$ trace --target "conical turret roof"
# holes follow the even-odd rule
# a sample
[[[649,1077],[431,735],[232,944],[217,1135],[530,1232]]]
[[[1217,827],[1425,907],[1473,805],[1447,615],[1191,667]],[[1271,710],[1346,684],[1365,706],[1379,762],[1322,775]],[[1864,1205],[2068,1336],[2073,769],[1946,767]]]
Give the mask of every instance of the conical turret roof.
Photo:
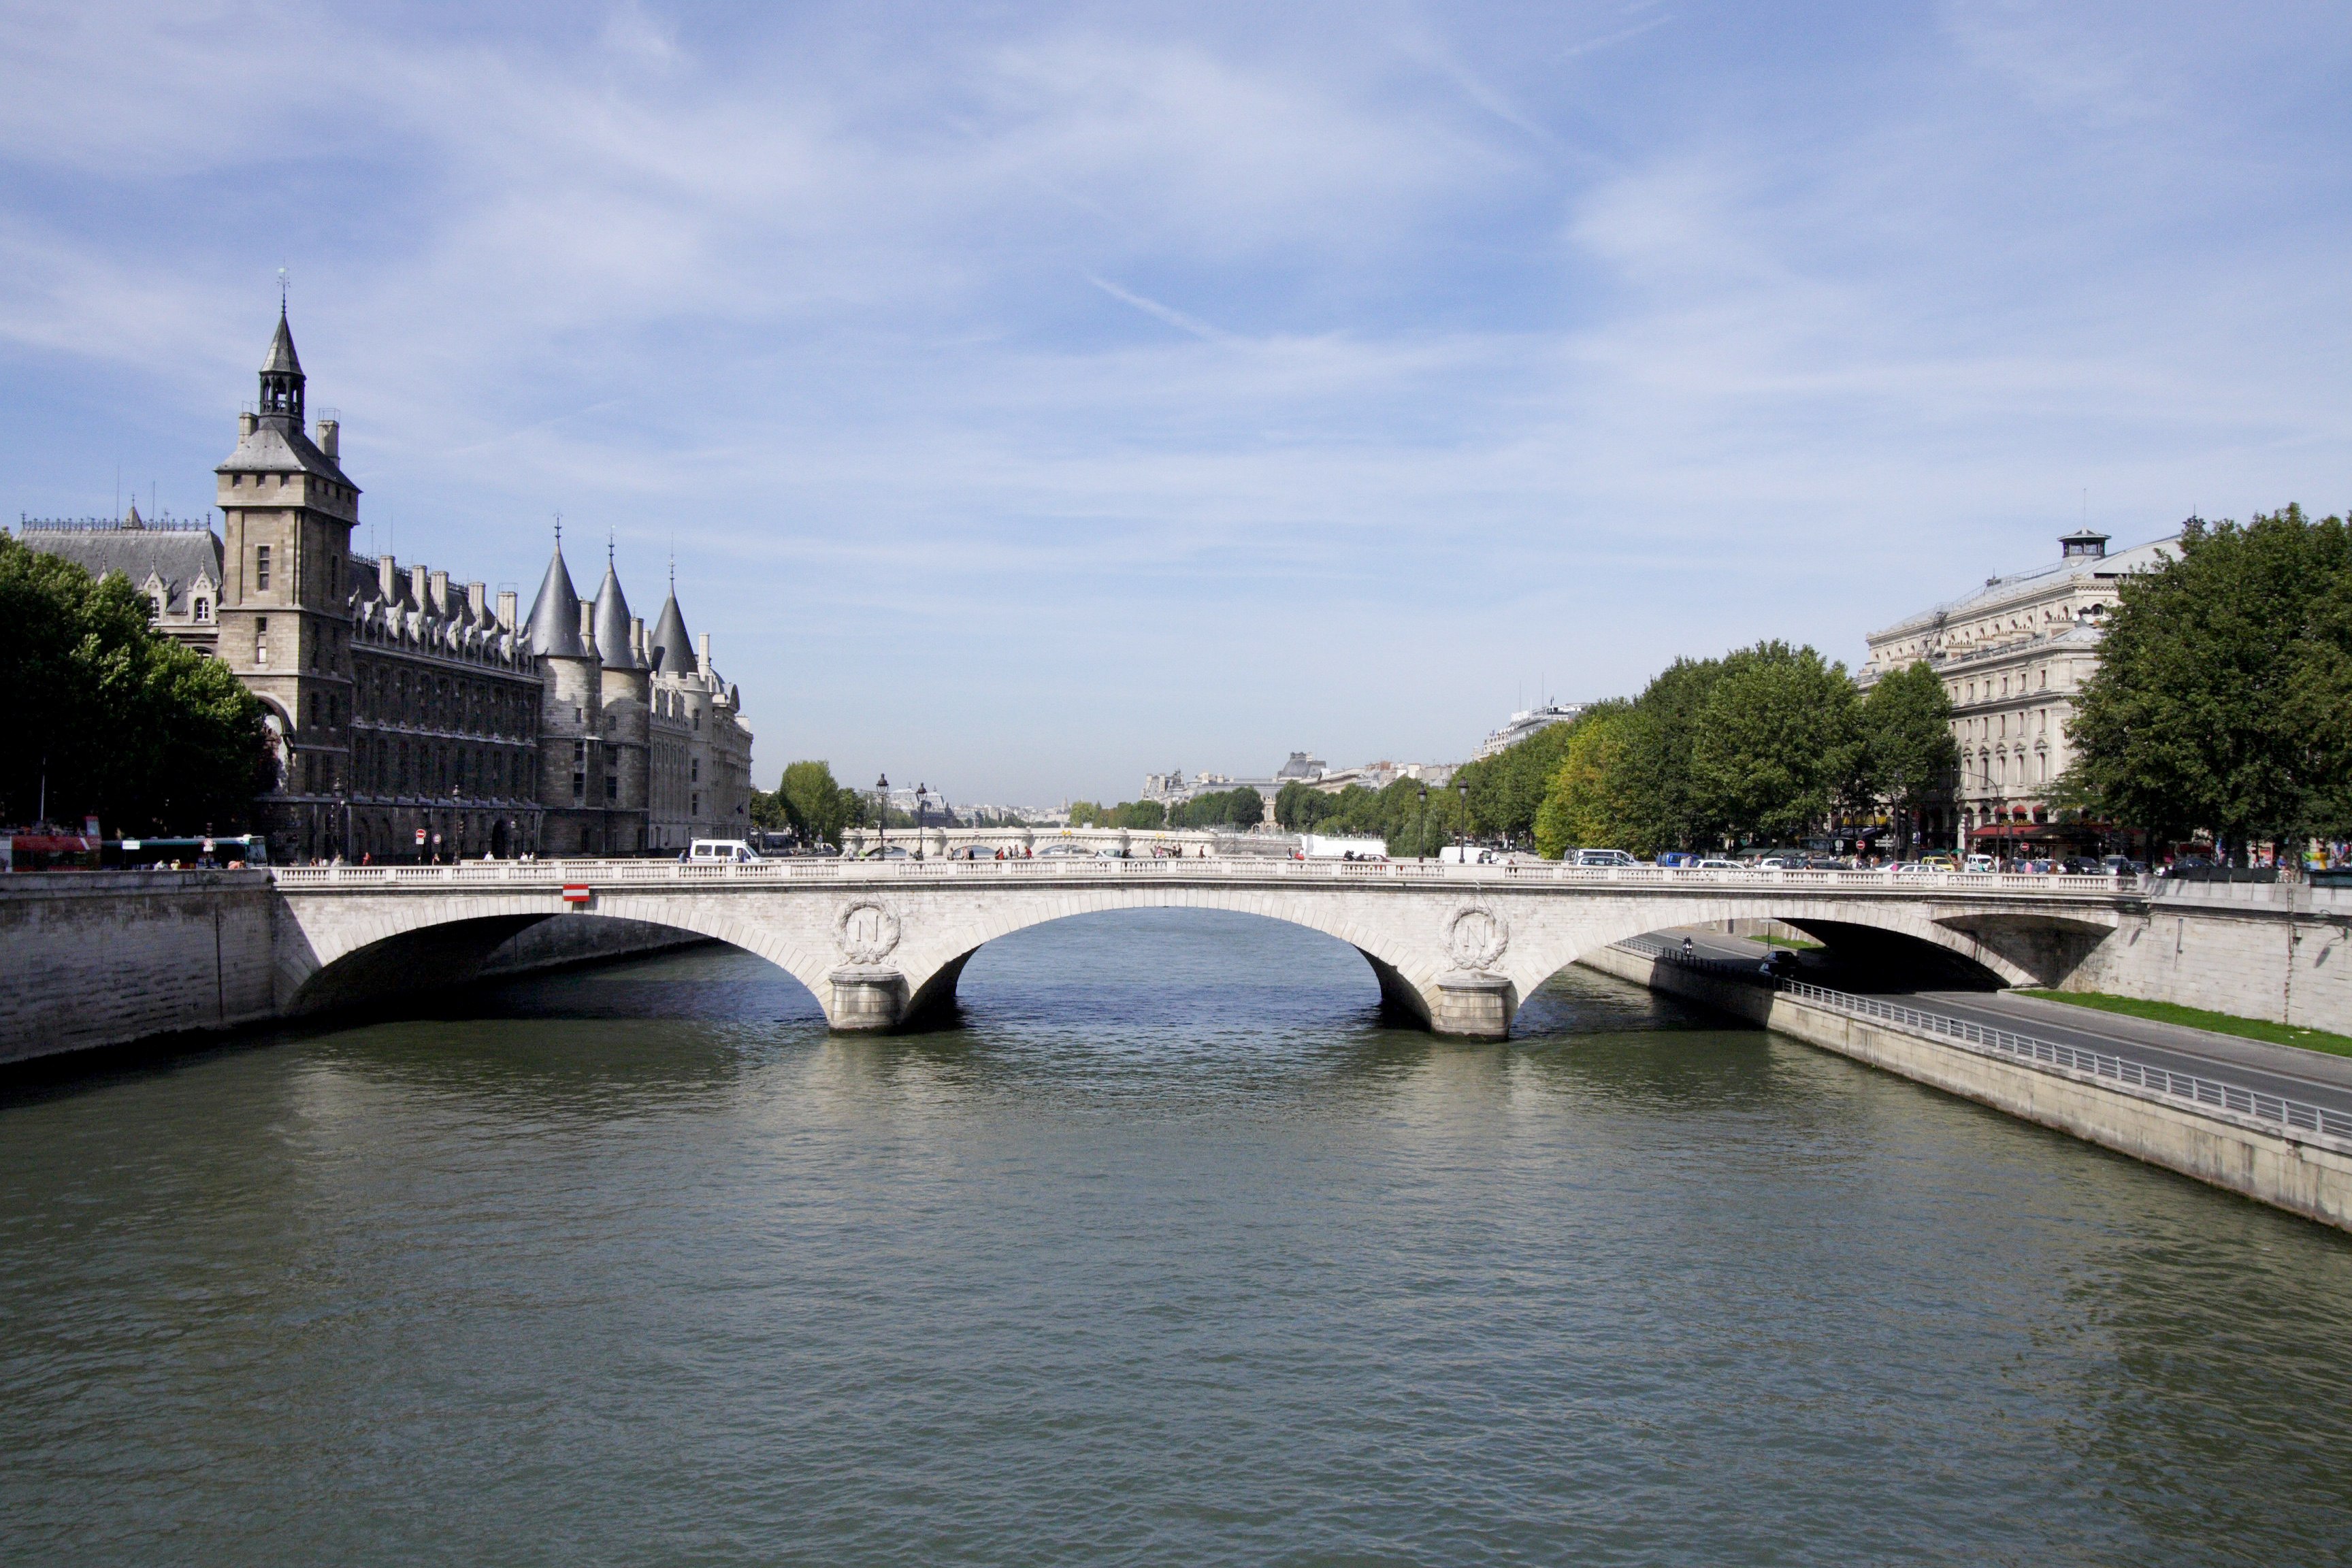
[[[609,554],[607,569],[594,601],[593,616],[594,637],[604,669],[635,670],[643,668],[635,657],[631,639],[631,614]]]
[[[579,601],[562,554],[559,539],[524,633],[530,651],[535,656],[574,658],[586,657],[579,634]]]
[[[298,375],[302,374],[285,310],[281,307],[281,317],[261,370],[263,374],[289,374]]]
[[[697,668],[692,644],[676,598],[673,584],[651,634],[655,668],[674,677]]]

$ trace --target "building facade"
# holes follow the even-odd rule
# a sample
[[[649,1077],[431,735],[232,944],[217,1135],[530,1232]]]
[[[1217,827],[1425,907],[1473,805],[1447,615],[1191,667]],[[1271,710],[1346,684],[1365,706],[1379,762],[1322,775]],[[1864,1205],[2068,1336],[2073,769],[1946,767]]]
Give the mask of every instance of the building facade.
[[[1988,581],[1980,590],[1903,620],[1868,637],[1869,656],[1857,678],[1866,686],[1886,674],[1924,660],[1941,678],[1953,706],[1952,731],[1960,753],[1959,772],[1947,798],[1931,805],[1922,827],[1926,841],[1983,847],[2034,837],[2033,829],[2051,826],[2050,789],[2074,761],[2067,727],[2082,688],[2097,667],[2100,643],[2124,577],[2158,565],[2177,535],[2110,554],[2109,536],[2086,530],[2060,538],[2061,557],[2055,564]]]
[[[338,420],[305,418],[306,382],[283,311],[260,373],[257,405],[239,416],[237,447],[215,473],[223,527],[148,524],[133,511],[119,523],[24,523],[23,542],[100,574],[120,571],[154,604],[157,628],[226,663],[262,701],[278,762],[277,786],[257,804],[273,858],[403,860],[517,855],[624,855],[677,848],[692,837],[740,837],[748,822],[751,733],[741,721],[740,693],[712,668],[708,640],[690,657],[674,588],[654,635],[630,611],[611,557],[595,600],[578,598],[558,541],[528,622],[519,624],[517,597],[427,567],[352,552],[360,491],[340,466]]]

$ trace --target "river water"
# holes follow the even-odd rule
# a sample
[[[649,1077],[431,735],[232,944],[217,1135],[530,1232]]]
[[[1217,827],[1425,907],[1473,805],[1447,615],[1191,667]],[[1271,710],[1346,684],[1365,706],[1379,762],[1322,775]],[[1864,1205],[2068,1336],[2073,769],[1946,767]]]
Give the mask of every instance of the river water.
[[[0,1556],[41,1563],[2308,1563],[2352,1561],[2352,1240],[1601,976],[1572,972],[1530,1002],[1513,1042],[1466,1046],[1382,1026],[1362,960],[1325,937],[1236,915],[1146,910],[1055,923],[992,943],[966,970],[962,1027],[913,1037],[829,1038],[806,993],[753,958],[715,947],[507,985],[427,1016],[288,1033],[134,1070],[11,1083],[0,1106]]]

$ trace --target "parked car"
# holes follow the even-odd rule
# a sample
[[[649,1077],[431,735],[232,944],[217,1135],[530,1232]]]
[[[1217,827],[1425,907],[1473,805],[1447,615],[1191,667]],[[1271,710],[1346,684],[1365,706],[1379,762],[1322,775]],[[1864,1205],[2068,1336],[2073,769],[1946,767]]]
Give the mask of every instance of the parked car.
[[[1575,852],[1572,864],[1580,868],[1601,868],[1637,867],[1640,863],[1633,856],[1622,850],[1612,849],[1580,849]]]
[[[1989,855],[1973,853],[1967,856],[1963,868],[1969,872],[1992,872],[1998,868],[1995,858]]]
[[[2070,857],[2057,862],[2055,868],[2059,873],[2072,875],[2106,875],[2106,869],[2103,863],[2095,859],[2081,857]]]
[[[1939,872],[1952,872],[1959,869],[1959,863],[1956,857],[1946,853],[1924,855],[1916,864],[1921,871]]]
[[[1784,949],[1776,949],[1766,955],[1759,964],[1759,972],[1775,978],[1794,974],[1799,967],[1799,961],[1795,953]]]
[[[1694,868],[1705,870],[1738,870],[1742,868],[1738,861],[1718,857],[1699,859]]]
[[[2146,868],[2143,863],[2121,855],[2110,855],[2103,858],[2099,864],[2102,870],[2106,874],[2114,876],[2136,876],[2144,874]]]

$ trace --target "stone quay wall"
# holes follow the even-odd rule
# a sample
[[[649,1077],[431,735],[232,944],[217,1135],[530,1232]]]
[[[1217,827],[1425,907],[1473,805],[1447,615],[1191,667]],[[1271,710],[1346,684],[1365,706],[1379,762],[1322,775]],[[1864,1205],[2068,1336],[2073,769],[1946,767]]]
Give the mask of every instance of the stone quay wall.
[[[283,902],[265,871],[155,871],[0,874],[0,1065],[185,1035],[217,1034],[280,1017],[275,989],[276,937]],[[483,976],[507,975],[666,950],[707,940],[672,928],[621,920],[551,920],[524,928],[490,954],[478,973]]]
[[[266,871],[152,871],[19,873],[0,877],[0,1064],[114,1045],[165,1035],[228,1029],[274,1017],[274,929],[279,900]]]
[[[1584,956],[1583,965],[1659,991],[1688,998],[1818,1047],[2321,1223],[2352,1231],[2352,1144],[2215,1109],[2191,1108],[2170,1098],[2067,1070],[2004,1060],[1800,1000],[1792,995],[1612,946]]]
[[[2352,889],[2291,884],[2198,883],[2152,880],[2145,910],[2127,913],[2119,928],[2092,950],[2061,984],[2066,990],[2106,993],[2352,1035]]]

